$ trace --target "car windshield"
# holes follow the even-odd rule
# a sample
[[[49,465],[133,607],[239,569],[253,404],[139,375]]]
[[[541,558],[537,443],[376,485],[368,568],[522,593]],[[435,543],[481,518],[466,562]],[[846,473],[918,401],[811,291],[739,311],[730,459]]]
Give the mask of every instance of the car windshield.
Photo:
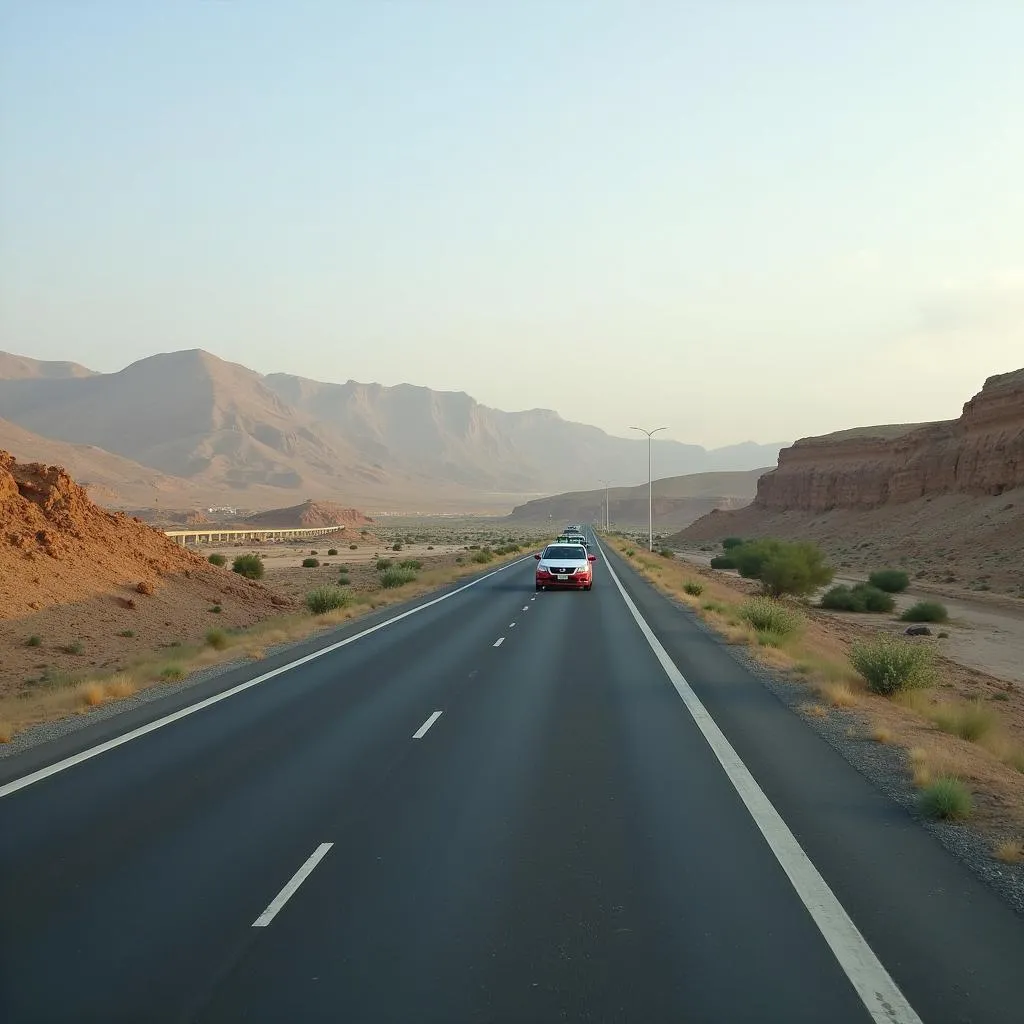
[[[581,560],[586,557],[584,549],[578,545],[552,545],[545,548],[544,557],[547,560],[557,559],[572,560]]]

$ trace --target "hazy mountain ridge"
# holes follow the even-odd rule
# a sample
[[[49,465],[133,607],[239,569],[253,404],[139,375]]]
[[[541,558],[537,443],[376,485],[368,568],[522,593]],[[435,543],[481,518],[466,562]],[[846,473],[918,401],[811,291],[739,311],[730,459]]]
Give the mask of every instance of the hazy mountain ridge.
[[[614,437],[596,427],[569,422],[547,409],[507,412],[486,407],[464,392],[442,392],[407,384],[326,383],[286,374],[263,375],[199,349],[148,356],[114,373],[94,373],[73,364],[44,364],[10,355],[0,365],[0,402],[0,415],[41,437],[93,445],[169,476],[242,495],[253,489],[269,487],[309,496],[340,496],[347,501],[394,500],[444,494],[454,498],[482,493],[538,494],[584,488],[605,477],[623,485],[647,481],[646,440]],[[699,446],[664,440],[654,442],[654,469],[659,477],[719,469],[748,469],[774,462],[781,445],[742,445],[709,451]]]

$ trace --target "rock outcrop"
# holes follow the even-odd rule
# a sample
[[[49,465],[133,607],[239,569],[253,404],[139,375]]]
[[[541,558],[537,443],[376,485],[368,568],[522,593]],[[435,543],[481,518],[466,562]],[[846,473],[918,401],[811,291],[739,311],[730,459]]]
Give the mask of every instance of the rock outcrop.
[[[964,405],[962,415],[955,420],[905,427],[868,428],[801,440],[780,452],[778,467],[760,478],[753,507],[771,511],[801,510],[818,513],[836,509],[871,509],[942,494],[996,495],[1024,485],[1024,369],[988,378],[981,392]]]

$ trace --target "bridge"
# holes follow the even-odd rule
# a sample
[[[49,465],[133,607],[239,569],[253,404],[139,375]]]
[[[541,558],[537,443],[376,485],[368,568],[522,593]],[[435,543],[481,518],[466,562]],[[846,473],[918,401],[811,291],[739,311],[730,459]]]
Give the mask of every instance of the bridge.
[[[345,526],[340,524],[331,526],[298,528],[257,528],[235,529],[200,528],[165,530],[164,534],[181,546],[256,541],[277,540],[313,538],[345,530]]]

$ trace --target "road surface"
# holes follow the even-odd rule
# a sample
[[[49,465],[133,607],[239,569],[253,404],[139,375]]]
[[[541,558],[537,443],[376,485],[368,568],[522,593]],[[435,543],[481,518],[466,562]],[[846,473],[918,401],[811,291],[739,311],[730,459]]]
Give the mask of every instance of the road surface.
[[[590,1021],[685,1022],[1020,1022],[1024,995],[1024,928],[1020,919],[758,683],[717,643],[655,593],[616,556],[604,552],[590,593],[534,593],[532,557],[510,565],[390,623],[384,612],[331,638],[350,642],[106,750],[94,746],[296,659],[292,653],[35,751],[0,761],[0,1021],[21,1022]]]

